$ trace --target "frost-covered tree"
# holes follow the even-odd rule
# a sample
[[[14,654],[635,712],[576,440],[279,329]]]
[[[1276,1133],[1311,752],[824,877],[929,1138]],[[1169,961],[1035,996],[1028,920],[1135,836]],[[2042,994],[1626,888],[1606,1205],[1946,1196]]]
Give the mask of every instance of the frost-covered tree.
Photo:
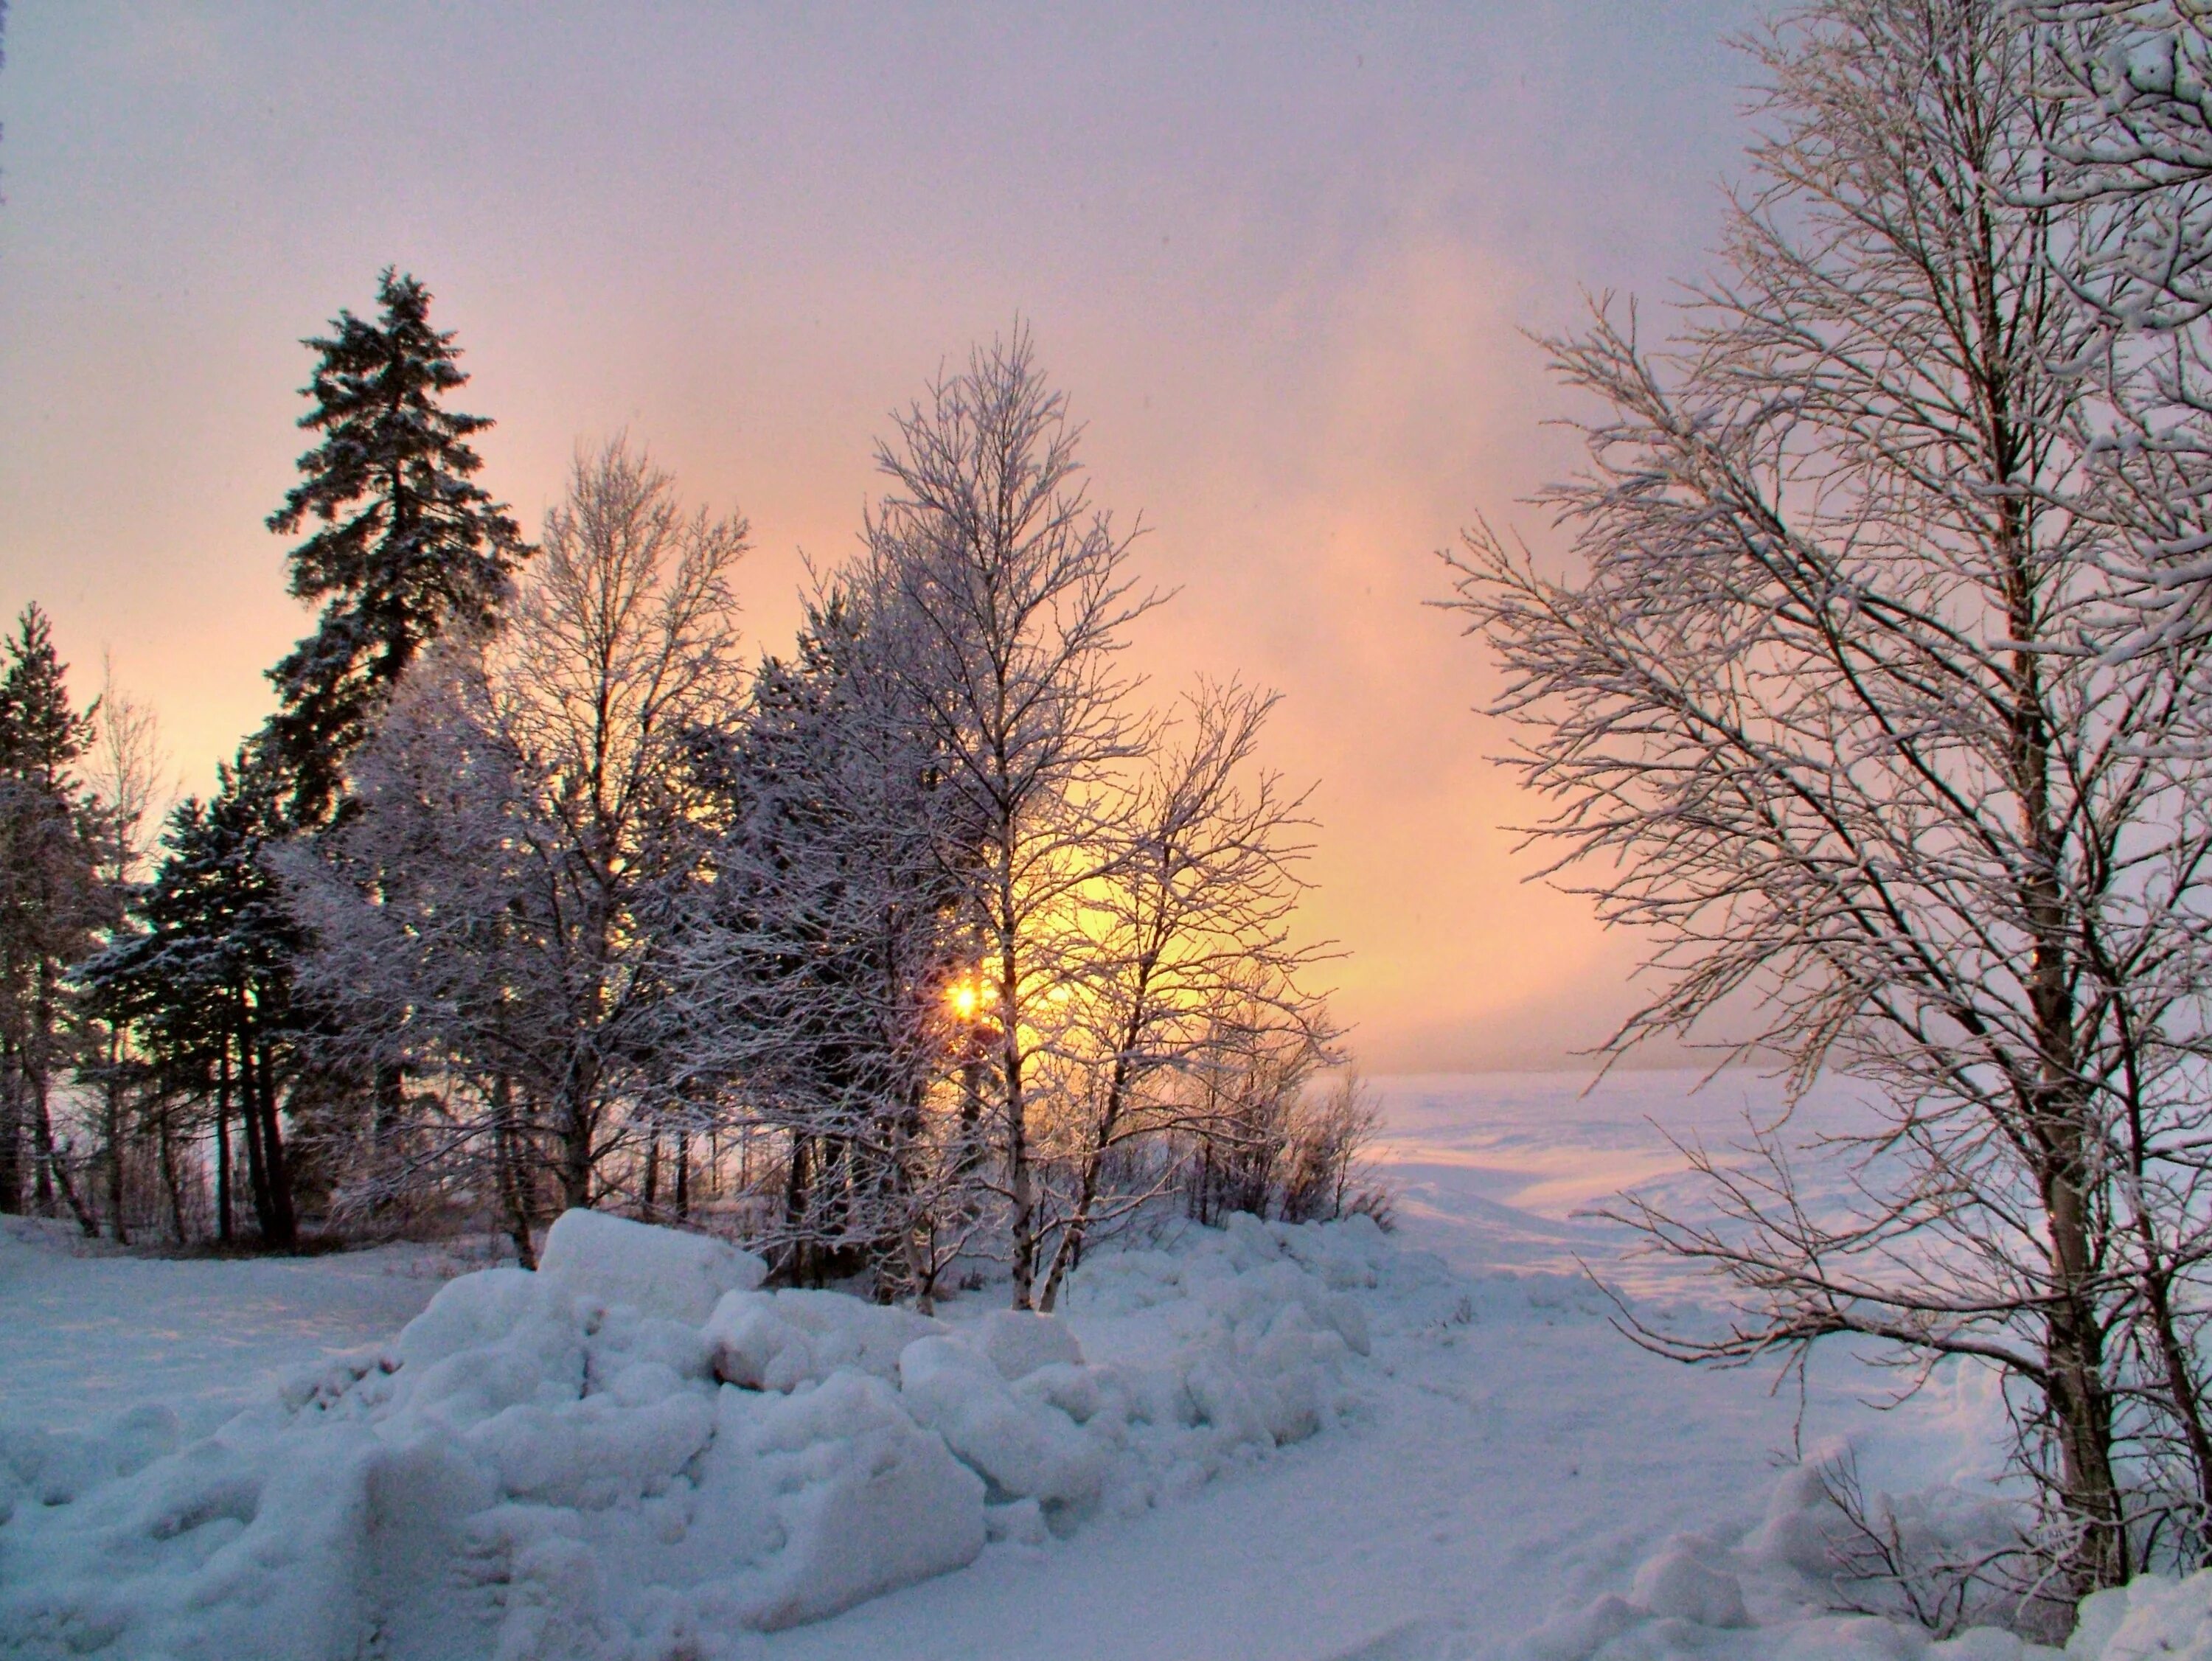
[[[452,333],[431,327],[428,290],[389,267],[378,280],[378,318],[368,322],[341,310],[330,335],[303,343],[319,355],[301,423],[319,439],[297,463],[302,478],[268,520],[270,530],[289,535],[309,524],[312,531],[289,555],[291,593],[325,604],[316,629],[269,673],[280,694],[269,749],[289,775],[289,814],[304,827],[320,825],[333,809],[345,761],[368,732],[385,695],[422,647],[452,624],[483,627],[495,618],[526,550],[507,512],[474,481],[483,464],[468,440],[491,424],[488,418],[451,411],[443,400],[466,383]]]
[[[944,851],[961,886],[989,1046],[989,1108],[1008,1230],[1015,1306],[1030,1306],[1040,1271],[1040,1195],[1030,1143],[1034,1124],[1073,1110],[1069,1076],[1049,1061],[1068,1029],[1084,962],[1077,915],[1083,889],[1110,870],[1115,856],[1106,806],[1118,769],[1143,749],[1144,731],[1130,707],[1133,683],[1116,666],[1127,627],[1156,602],[1136,590],[1126,564],[1132,537],[1090,504],[1076,456],[1079,433],[1036,364],[1028,333],[974,351],[965,371],[941,379],[898,420],[896,437],[877,453],[890,488],[866,524],[869,585],[898,611],[896,670],[942,759],[946,788],[961,805],[952,818],[973,837]]]
[[[325,838],[313,859],[286,862],[319,943],[307,984],[380,1064],[433,1058],[483,1098],[459,1120],[462,1134],[513,1137],[503,1155],[515,1180],[550,1174],[563,1204],[592,1205],[605,1193],[607,1161],[635,1141],[657,1096],[651,1037],[664,986],[659,909],[697,848],[682,762],[695,733],[726,719],[742,690],[728,571],[745,549],[744,520],[683,511],[671,479],[619,439],[575,458],[567,499],[547,516],[541,555],[504,630],[459,640],[356,761],[357,809]]]
[[[543,1179],[553,1161],[543,1046],[565,1016],[556,923],[538,904],[532,863],[559,838],[532,816],[525,760],[500,730],[484,639],[457,632],[428,650],[399,682],[372,737],[356,755],[346,778],[354,811],[313,845],[289,847],[279,862],[295,909],[313,931],[315,945],[302,967],[307,990],[332,1017],[324,1051],[359,1068],[407,1070],[442,1087],[416,1093],[413,1113],[395,1120],[381,1112],[355,1127],[338,1154],[340,1211],[399,1211],[453,1179],[489,1193],[526,1267],[532,1264]]]
[[[1109,872],[1082,896],[1086,964],[1079,997],[1085,1065],[1075,1110],[1062,1128],[1059,1210],[1037,1306],[1049,1311],[1093,1233],[1144,1203],[1154,1183],[1109,1192],[1104,1179],[1117,1153],[1203,1122],[1218,1097],[1206,1076],[1236,1070],[1257,1043],[1294,1056],[1300,1082],[1328,1058],[1334,1034],[1322,1002],[1299,981],[1320,952],[1294,938],[1291,918],[1304,892],[1304,800],[1255,761],[1261,734],[1275,699],[1238,685],[1202,683],[1186,702],[1182,721],[1154,735],[1133,783],[1115,796]],[[1155,1182],[1164,1184],[1173,1167],[1161,1164]]]
[[[1834,1333],[1882,1339],[1909,1365],[1977,1356],[2003,1373],[2080,1588],[2123,1579],[2163,1525],[2197,1539],[2212,1500],[2199,1347],[2212,1196],[2202,1184],[2205,876],[2212,852],[2212,791],[2173,745],[2207,641],[2117,657],[2086,649],[2132,581],[2110,523],[2069,510],[2086,486],[2074,367],[2099,325],[2058,275],[2077,240],[2076,210],[2040,191],[2061,112],[2045,94],[2040,37],[2002,0],[1822,0],[1762,39],[1765,129],[1729,230],[1723,269],[1662,350],[1613,311],[1550,347],[1561,376],[1595,400],[1588,474],[1545,497],[1575,531],[1576,573],[1553,577],[1486,529],[1467,538],[1457,602],[1504,666],[1496,712],[1522,724],[1522,778],[1556,807],[1537,832],[1609,921],[1650,931],[1655,993],[1611,1047],[1735,1019],[1735,1054],[1778,1057],[1799,1086],[1831,1067],[1881,1085],[1888,1109],[1870,1131],[1820,1150],[1843,1168],[1816,1203],[1785,1129],[1754,1135],[1746,1161],[1699,1155],[1725,1218],[1716,1226],[1632,1208],[1656,1246],[1717,1266],[1743,1293],[1743,1317],[1725,1338],[1650,1337],[1693,1360],[1787,1354]]]
[[[981,1129],[944,1110],[941,1085],[968,1053],[973,1028],[949,997],[973,962],[953,853],[973,839],[952,821],[962,802],[945,787],[942,759],[893,668],[896,652],[884,633],[899,621],[875,595],[833,584],[813,599],[794,654],[762,664],[741,722],[722,735],[703,735],[695,765],[719,832],[708,858],[713,879],[695,888],[680,933],[680,996],[671,1004],[677,1067],[732,1100],[742,1122],[782,1137],[783,1179],[777,1215],[761,1238],[792,1279],[867,1270],[881,1294],[932,1300],[938,1272],[969,1237],[960,1184],[974,1161]]]
[[[2027,0],[2022,15],[2039,24],[2045,81],[2063,97],[2034,198],[2076,204],[2071,240],[2053,251],[2057,268],[2098,327],[2072,367],[2094,392],[2073,415],[2096,465],[2077,506],[2105,518],[2115,530],[2114,573],[2127,579],[2124,605],[2092,645],[2103,651],[2154,650],[2212,627],[2212,22],[2200,7],[2172,0]],[[2210,728],[2192,737],[2201,748],[2212,735]]]

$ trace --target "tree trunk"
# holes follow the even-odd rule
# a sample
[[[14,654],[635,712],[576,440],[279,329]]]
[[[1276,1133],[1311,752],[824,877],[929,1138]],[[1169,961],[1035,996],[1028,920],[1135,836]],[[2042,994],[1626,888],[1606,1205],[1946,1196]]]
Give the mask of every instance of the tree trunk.
[[[185,1225],[183,1212],[180,1177],[176,1161],[169,1104],[165,1100],[161,1105],[157,1128],[158,1156],[161,1172],[169,1203],[173,1243],[179,1246],[185,1243]]]
[[[261,1119],[261,1135],[270,1198],[270,1216],[275,1232],[269,1234],[270,1243],[289,1249],[297,1241],[297,1218],[280,1120],[274,1072],[266,1046],[256,1044],[256,1106]]]
[[[559,1122],[562,1143],[560,1168],[564,1204],[570,1208],[588,1208],[592,1202],[592,1180],[593,1166],[592,1125],[589,1106],[590,1088],[571,1082],[563,1087]]]
[[[1018,1011],[1014,1006],[1019,961],[1010,937],[1001,943],[1000,985],[1001,1066],[1005,1095],[1005,1156],[1011,1205],[1010,1228],[1012,1308],[1024,1311],[1032,1307],[1037,1244],[1036,1198],[1028,1146],[1023,1058],[1018,1033]],[[1002,895],[1002,904],[1011,914],[1012,894]]]
[[[124,1139],[125,1114],[122,1088],[113,1076],[119,1062],[118,1047],[111,1038],[108,1046],[109,1078],[104,1082],[106,1159],[109,1207],[114,1239],[119,1246],[129,1244],[127,1224],[125,1214],[125,1186]]]
[[[23,1208],[23,1117],[20,1051],[12,1041],[0,1040],[0,1214],[20,1214]]]
[[[786,1182],[784,1225],[788,1241],[784,1268],[786,1276],[793,1284],[803,1284],[812,1261],[808,1238],[811,1195],[811,1139],[802,1132],[793,1132]]]
[[[86,1238],[97,1239],[99,1232],[97,1218],[73,1181],[53,1135],[49,1108],[49,1083],[42,1068],[33,1078],[33,1105],[41,1213],[52,1215],[53,1197],[57,1189]]]
[[[374,1067],[372,1082],[372,1112],[371,1140],[372,1158],[379,1178],[374,1209],[380,1211],[392,1205],[395,1197],[390,1186],[381,1179],[395,1161],[397,1145],[401,1134],[404,1109],[404,1070],[396,1063],[381,1063]]]
[[[520,1267],[535,1270],[538,1263],[532,1238],[535,1222],[531,1177],[523,1157],[520,1136],[514,1120],[513,1081],[502,1073],[495,1081],[493,1095],[495,1116],[495,1155],[509,1235],[515,1246]]]
[[[262,1138],[262,1125],[256,1080],[256,1058],[250,1040],[242,1031],[238,1037],[238,1088],[241,1124],[244,1128],[249,1190],[254,1209],[257,1229],[264,1245],[271,1242],[275,1230],[274,1211]]]
[[[219,1058],[217,1108],[215,1125],[217,1153],[216,1191],[218,1240],[226,1246],[234,1240],[233,1190],[233,1160],[229,1133],[232,1102],[232,1077],[229,1046],[226,1037]]]
[[[52,1216],[55,1194],[53,1142],[48,1110],[49,1060],[52,1020],[49,964],[40,958],[33,973],[34,995],[31,1024],[23,1049],[22,1064],[33,1118],[36,1206],[40,1215]]]

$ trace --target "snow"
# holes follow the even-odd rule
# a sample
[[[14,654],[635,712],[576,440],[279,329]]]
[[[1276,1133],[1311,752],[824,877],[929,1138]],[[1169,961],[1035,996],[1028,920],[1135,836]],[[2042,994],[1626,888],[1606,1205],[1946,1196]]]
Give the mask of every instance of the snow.
[[[1182,1230],[1170,1249],[1101,1256],[1070,1280],[1070,1311],[1097,1305],[1093,1360],[1059,1318],[976,1309],[940,1322],[831,1293],[763,1292],[760,1260],[703,1237],[572,1211],[552,1228],[539,1273],[498,1266],[451,1280],[388,1345],[301,1370],[203,1439],[157,1410],[86,1432],[13,1431],[0,1446],[0,1512],[7,1569],[0,1623],[18,1653],[349,1658],[372,1640],[383,1657],[713,1654],[744,1634],[789,1628],[973,1562],[992,1535],[1035,1546],[1100,1516],[1133,1516],[1355,1412],[1353,1334],[1368,1331],[1332,1285],[1385,1288],[1400,1312],[1450,1294],[1441,1264],[1401,1254],[1371,1222]]]
[[[539,1272],[574,1295],[611,1306],[626,1306],[647,1315],[698,1325],[708,1318],[725,1293],[754,1290],[766,1279],[767,1264],[758,1257],[702,1234],[658,1228],[599,1212],[572,1209],[553,1222],[540,1256]]]
[[[1888,1382],[1840,1351],[1814,1368],[1804,1404],[1755,1373],[1698,1373],[1658,1361],[1621,1340],[1577,1263],[1694,1318],[1704,1288],[1624,1258],[1625,1236],[1584,1211],[1625,1185],[1678,1185],[1684,1161],[1655,1128],[1723,1138],[1742,1107],[1778,1112],[1771,1086],[1729,1078],[1695,1097],[1684,1074],[1628,1074],[1583,1096],[1580,1076],[1382,1080],[1400,1226],[1285,1229],[1243,1220],[1091,1258],[1055,1318],[957,1300],[937,1321],[825,1293],[761,1290],[755,1263],[711,1242],[597,1217],[563,1219],[538,1276],[496,1269],[439,1283],[462,1265],[416,1248],[276,1264],[73,1256],[61,1232],[23,1227],[0,1242],[0,1655],[416,1656],[1267,1658],[1289,1661],[1623,1661],[1632,1655],[2023,1661],[2017,1640],[1984,1629],[1936,1646],[1918,1630],[1832,1610],[1814,1572],[1832,1516],[1796,1458],[1806,1437],[1848,1438],[1869,1486],[1937,1496],[1992,1468],[1996,1404],[1987,1378],[1954,1369],[1894,1413],[1860,1404]],[[2203,1578],[2094,1603],[2074,1650],[2080,1661],[2134,1661],[2162,1641],[2212,1657]],[[1856,1100],[1836,1090],[1803,1111],[1849,1115]]]
[[[85,1249],[73,1224],[0,1217],[0,1419],[59,1427],[151,1402],[163,1403],[203,1428],[261,1393],[277,1374],[300,1364],[384,1340],[418,1312],[446,1279],[467,1266],[439,1249],[403,1245],[314,1258],[145,1258]]]

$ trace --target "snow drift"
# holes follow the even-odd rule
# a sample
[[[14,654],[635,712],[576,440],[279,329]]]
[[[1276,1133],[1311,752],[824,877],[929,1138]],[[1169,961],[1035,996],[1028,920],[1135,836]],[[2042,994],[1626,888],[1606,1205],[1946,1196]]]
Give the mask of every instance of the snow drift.
[[[1789,1471],[1776,1486],[1762,1522],[1733,1547],[1705,1534],[1678,1534],[1639,1564],[1626,1595],[1609,1594],[1562,1614],[1506,1651],[1516,1661],[2212,1661],[2212,1569],[2179,1579],[2154,1573],[2085,1598],[2063,1651],[2030,1642],[1996,1624],[1969,1625],[1941,1640],[1912,1621],[1838,1608],[1864,1591],[1839,1577],[1846,1527],[1814,1464]],[[1960,1548],[1991,1547],[2006,1535],[2008,1513],[2000,1501],[1946,1487],[1883,1500],[1897,1506],[1903,1538],[1921,1531]],[[1487,1644],[1459,1632],[1429,1652],[1441,1661],[1496,1653]]]
[[[1068,1321],[1008,1311],[939,1321],[829,1292],[763,1291],[761,1261],[712,1239],[574,1211],[554,1225],[538,1273],[497,1268],[452,1281],[386,1349],[301,1376],[203,1439],[185,1441],[169,1412],[143,1409],[91,1434],[0,1434],[0,1650],[9,1654],[246,1658],[706,1657],[727,1648],[738,1633],[798,1624],[973,1561],[993,1537],[1036,1542],[1099,1511],[1133,1512],[1199,1485],[1228,1464],[1310,1434],[1354,1405],[1355,1359],[1370,1347],[1363,1288],[1448,1277],[1439,1264],[1397,1253],[1368,1220],[1290,1228],[1238,1217],[1226,1231],[1194,1231],[1173,1249],[1099,1255],[1071,1282],[1069,1312],[1100,1352],[1090,1356]]]

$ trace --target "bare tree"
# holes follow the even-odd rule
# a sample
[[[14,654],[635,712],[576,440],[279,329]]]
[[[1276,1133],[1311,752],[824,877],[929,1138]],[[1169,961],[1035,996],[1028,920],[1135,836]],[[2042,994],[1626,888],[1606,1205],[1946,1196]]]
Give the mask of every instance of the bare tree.
[[[1825,0],[1755,43],[1772,88],[1717,282],[1668,351],[1648,352],[1615,312],[1549,346],[1560,373],[1606,410],[1586,424],[1590,471],[1544,498],[1575,528],[1581,573],[1552,578],[1486,528],[1466,538],[1456,599],[1507,674],[1496,708],[1530,734],[1514,765],[1558,809],[1537,830],[1607,919],[1650,931],[1656,991],[1609,1046],[1692,1030],[1742,990],[1761,997],[1728,1053],[1780,1056],[1799,1088],[1827,1066],[1881,1084],[1889,1106],[1875,1127],[1809,1147],[1779,1126],[1754,1137],[1750,1163],[1703,1158],[1726,1220],[1711,1227],[1630,1206],[1656,1247],[1716,1264],[1746,1295],[1741,1321],[1719,1341],[1644,1335],[1685,1359],[1743,1360],[1852,1332],[1888,1341],[1909,1361],[1977,1356],[2002,1371],[2022,1411],[2022,1455],[2075,1532],[2068,1570],[2082,1590],[2124,1578],[2166,1484],[2193,1506],[2212,1498],[2191,1308],[2208,1244],[2201,1143],[2208,792],[2166,743],[2187,713],[2197,646],[2117,658],[2081,649],[2121,596],[2109,527],[2067,509],[2081,482],[2069,372],[2094,325],[2056,273],[2073,212],[2040,190],[2057,113],[2041,90],[2039,39],[2000,0]],[[1818,1199],[1800,1176],[1814,1155],[1843,1175]]]
[[[1297,869],[1305,852],[1304,799],[1255,762],[1260,736],[1276,699],[1241,686],[1203,684],[1188,699],[1182,736],[1159,734],[1139,777],[1115,809],[1111,872],[1083,897],[1090,967],[1079,991],[1086,1082],[1064,1134],[1068,1191],[1037,1306],[1049,1311],[1094,1230],[1141,1205],[1155,1185],[1110,1195],[1101,1186],[1109,1160],[1127,1143],[1163,1137],[1190,1119],[1193,1074],[1228,1065],[1261,1028],[1325,1058],[1334,1035],[1322,1002],[1298,983],[1325,949],[1296,942],[1289,924],[1306,886]]]
[[[1068,1072],[1050,1064],[1066,1038],[1083,969],[1079,898],[1112,866],[1105,810],[1119,767],[1143,749],[1144,733],[1128,707],[1134,684],[1115,666],[1127,627],[1158,601],[1136,591],[1125,567],[1132,537],[1090,505],[1077,463],[1078,431],[1038,367],[1025,329],[983,349],[898,419],[897,438],[877,454],[891,488],[866,525],[871,587],[900,610],[898,672],[943,759],[946,787],[961,803],[962,840],[940,851],[945,868],[958,877],[991,1042],[992,1101],[1016,1307],[1031,1306],[1040,1265],[1040,1197],[1030,1144],[1035,1122],[1070,1110]]]
[[[97,879],[118,898],[131,892],[144,877],[155,845],[160,800],[169,792],[155,712],[116,685],[112,664],[103,663],[102,689],[94,705],[98,724],[87,757],[86,783],[97,809]],[[172,1228],[180,1234],[182,1223],[172,1129],[143,1058],[134,1053],[129,1024],[88,1019],[85,1073],[95,1095],[106,1203],[112,1235],[118,1243],[128,1243],[126,1175],[132,1131],[131,1106],[135,1093],[152,1109],[146,1129],[155,1141],[171,1200]]]
[[[604,1118],[629,1054],[629,1027],[646,1021],[659,984],[650,965],[653,932],[639,926],[639,907],[653,902],[672,864],[690,858],[680,762],[691,732],[729,716],[743,694],[729,571],[747,549],[745,520],[681,511],[672,480],[617,439],[575,461],[568,501],[547,516],[541,555],[511,627],[495,700],[498,727],[523,760],[539,816],[557,838],[539,863],[542,905],[556,928],[569,1015],[557,1064],[545,1067],[562,1153],[561,1185],[568,1204],[590,1204],[593,1168],[608,1149]]]

